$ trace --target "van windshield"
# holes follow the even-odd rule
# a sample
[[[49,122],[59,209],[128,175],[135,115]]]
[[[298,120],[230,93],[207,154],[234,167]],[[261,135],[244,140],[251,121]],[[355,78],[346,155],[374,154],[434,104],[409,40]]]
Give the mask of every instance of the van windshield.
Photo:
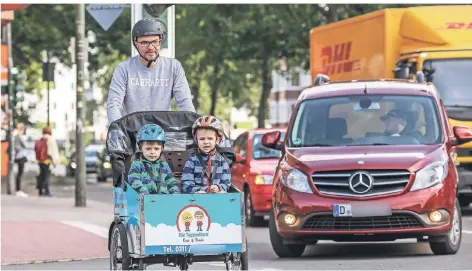
[[[424,62],[424,67],[430,67],[433,72],[428,77],[437,89],[446,107],[472,107],[472,97],[470,89],[472,85],[471,66],[472,68],[472,58],[466,59],[448,59],[428,60]]]
[[[410,145],[437,144],[441,142],[442,138],[441,126],[434,100],[430,97],[409,95],[357,95],[353,96],[336,97],[306,100],[301,103],[290,131],[288,143],[288,147],[335,146],[386,145]]]

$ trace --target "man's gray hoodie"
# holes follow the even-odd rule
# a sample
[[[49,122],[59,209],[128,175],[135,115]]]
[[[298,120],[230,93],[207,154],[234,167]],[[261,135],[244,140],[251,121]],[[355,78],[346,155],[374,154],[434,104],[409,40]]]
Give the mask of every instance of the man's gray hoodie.
[[[192,100],[190,89],[184,71],[180,62],[174,58],[159,57],[156,66],[148,68],[139,61],[139,56],[135,56],[119,63],[114,72],[109,91],[107,102],[107,116],[110,123],[128,114],[140,111],[170,111],[172,98],[175,97],[178,106],[181,111],[188,111],[195,112]]]

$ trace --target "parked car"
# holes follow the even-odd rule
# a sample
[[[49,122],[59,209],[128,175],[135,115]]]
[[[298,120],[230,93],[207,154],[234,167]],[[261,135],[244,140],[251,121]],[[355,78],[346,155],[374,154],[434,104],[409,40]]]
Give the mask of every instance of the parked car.
[[[92,173],[97,173],[98,159],[98,157],[99,153],[106,147],[103,145],[88,145],[85,149],[85,156],[86,172],[87,174]]]
[[[112,170],[110,161],[110,157],[105,147],[98,155],[97,160],[97,181],[100,182],[106,182],[108,177],[112,178]]]
[[[103,149],[105,149],[105,145],[96,145],[92,144],[94,145],[88,145],[85,149],[85,158],[86,174],[95,173],[97,173],[98,160],[98,156]],[[76,153],[72,152],[70,156],[68,158],[68,164],[66,168],[66,172],[67,176],[75,176],[76,169],[77,165],[76,160]]]
[[[282,133],[278,131],[267,132],[262,139],[263,146],[282,151],[273,182],[273,199],[269,222],[270,241],[275,252],[279,257],[298,257],[302,255],[307,244],[315,244],[320,240],[351,241],[391,241],[404,238],[416,238],[420,241],[427,241],[434,254],[455,254],[460,248],[462,233],[461,207],[457,198],[458,190],[458,175],[456,167],[456,146],[472,141],[472,130],[463,126],[449,127],[445,108],[433,84],[425,83],[374,80],[372,81],[330,83],[316,86],[302,92],[294,108],[284,142],[280,142]],[[323,82],[317,78],[315,82]]]
[[[265,132],[272,131],[280,131],[284,135],[284,129],[258,129],[243,133],[236,138],[233,144],[237,157],[237,162],[232,169],[232,183],[239,189],[244,192],[246,212],[246,224],[250,226],[258,226],[264,223],[264,217],[268,215],[271,208],[272,186],[273,175],[279,159],[280,159],[280,151],[267,148],[261,145],[261,140],[262,136]]]

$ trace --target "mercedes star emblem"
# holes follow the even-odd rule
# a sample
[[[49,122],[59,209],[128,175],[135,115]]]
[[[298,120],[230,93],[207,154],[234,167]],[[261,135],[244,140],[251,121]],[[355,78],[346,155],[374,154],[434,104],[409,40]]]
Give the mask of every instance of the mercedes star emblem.
[[[364,194],[370,191],[373,185],[374,180],[373,179],[367,172],[363,171],[358,171],[351,175],[349,179],[349,186],[351,190],[355,193],[360,194]]]

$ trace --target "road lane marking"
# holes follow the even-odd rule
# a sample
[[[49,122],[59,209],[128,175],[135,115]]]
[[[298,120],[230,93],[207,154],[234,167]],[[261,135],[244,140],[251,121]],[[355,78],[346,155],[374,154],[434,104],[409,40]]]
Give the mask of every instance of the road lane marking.
[[[210,263],[198,262],[198,264],[204,265],[208,265],[218,267],[226,267],[226,264],[224,263]],[[278,271],[282,269],[270,268],[254,268],[261,271]],[[253,269],[253,267],[250,268]]]
[[[200,264],[205,264],[218,267],[226,267],[226,264],[224,263],[202,263]]]
[[[108,239],[108,228],[103,227],[88,223],[80,221],[61,221],[61,223],[78,228],[83,230],[94,234],[104,238]]]
[[[462,233],[468,234],[472,234],[472,231],[468,230],[462,230]]]

